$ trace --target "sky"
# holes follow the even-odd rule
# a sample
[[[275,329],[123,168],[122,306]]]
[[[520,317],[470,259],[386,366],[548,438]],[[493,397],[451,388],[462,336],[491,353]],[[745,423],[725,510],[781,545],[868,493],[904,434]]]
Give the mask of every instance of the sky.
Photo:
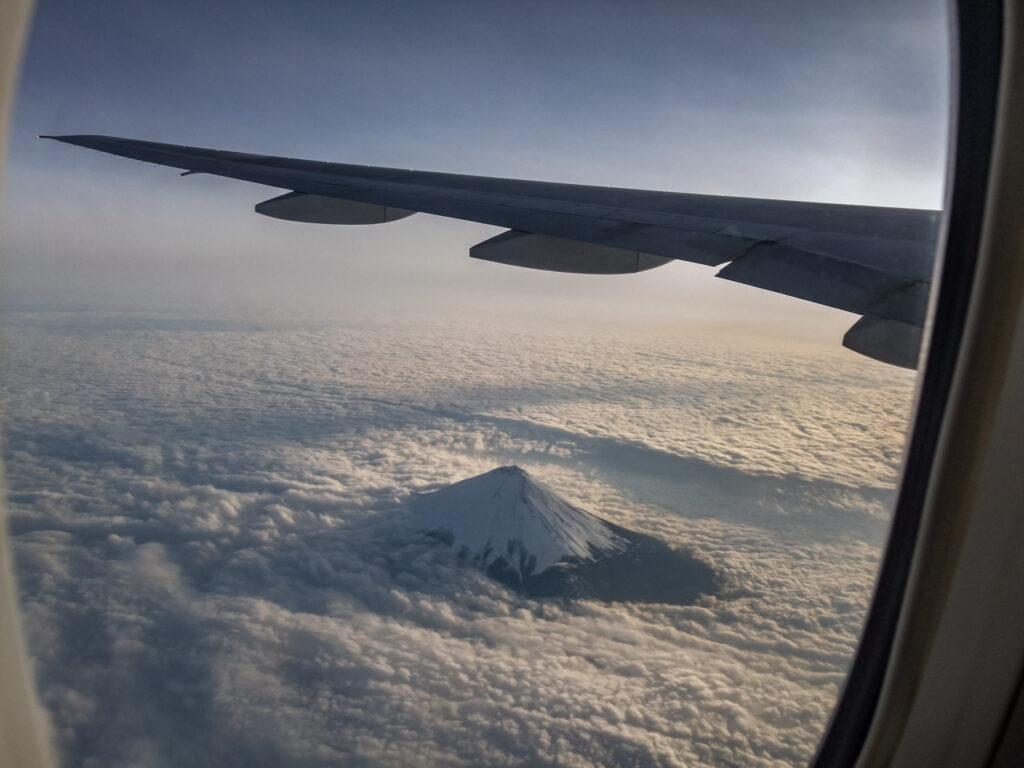
[[[234,309],[252,314],[276,310],[316,315],[408,307],[432,315],[472,312],[571,316],[592,322],[596,306],[602,318],[729,326],[833,340],[856,318],[714,279],[710,269],[678,262],[647,274],[618,278],[545,275],[467,260],[468,247],[497,233],[496,228],[421,215],[380,227],[309,226],[254,216],[252,206],[278,190],[203,176],[180,179],[174,171],[34,139],[37,134],[97,133],[252,152],[441,171],[704,193],[929,208],[941,206],[946,133],[947,85],[945,9],[941,2],[863,3],[411,3],[65,2],[40,2],[26,57],[11,148],[4,213],[5,295],[9,304]]]
[[[495,228],[421,215],[378,227],[306,226],[255,215],[251,207],[281,191],[139,163],[34,138],[38,134],[93,133],[341,162],[674,191],[929,208],[942,205],[949,81],[943,2],[626,3],[40,1],[26,53],[0,213],[0,372],[7,499],[24,615],[41,696],[66,766],[295,765],[779,766],[805,764],[814,751],[855,649],[885,537],[913,395],[914,374],[858,356],[838,344],[854,316],[713,278],[713,269],[679,263],[629,277],[581,276],[522,270],[468,259],[468,247],[497,233]],[[689,607],[528,599],[459,564],[451,551],[417,534],[413,497],[507,464],[519,464],[574,505],[692,552],[724,577],[722,594]]]

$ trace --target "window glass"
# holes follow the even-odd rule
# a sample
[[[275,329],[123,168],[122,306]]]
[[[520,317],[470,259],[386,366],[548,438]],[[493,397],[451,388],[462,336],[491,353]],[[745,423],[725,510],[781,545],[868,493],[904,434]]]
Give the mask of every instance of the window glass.
[[[40,0],[26,56],[5,182],[2,291],[4,460],[20,597],[38,684],[65,765],[799,765],[812,757],[853,656],[888,530],[916,373],[845,349],[840,342],[860,315],[714,276],[718,269],[681,260],[635,275],[584,275],[528,270],[466,257],[470,247],[503,231],[495,226],[420,214],[378,227],[330,227],[254,215],[252,206],[283,191],[134,161],[34,138],[38,134],[100,134],[281,156],[551,182],[935,211],[942,203],[948,89],[945,8],[943,2],[757,3],[224,3]],[[890,262],[904,266],[935,234],[916,232]],[[824,248],[789,232],[789,265]],[[843,292],[862,275],[855,255],[842,273]],[[894,266],[899,290],[928,291]],[[719,235],[762,240],[724,220]]]

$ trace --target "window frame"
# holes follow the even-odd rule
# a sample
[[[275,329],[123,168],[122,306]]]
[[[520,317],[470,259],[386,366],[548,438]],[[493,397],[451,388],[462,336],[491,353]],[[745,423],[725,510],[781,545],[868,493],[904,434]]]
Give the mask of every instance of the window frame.
[[[950,5],[951,45],[953,58],[950,153],[945,212],[936,261],[916,403],[890,535],[869,612],[847,681],[812,765],[831,768],[888,763],[897,755],[914,707],[938,709],[944,704],[916,699],[942,622],[954,581],[965,577],[956,569],[972,517],[982,500],[969,485],[977,480],[968,473],[951,460],[967,455],[975,465],[986,460],[980,415],[1007,381],[1008,361],[1013,338],[1013,285],[1005,285],[1008,332],[993,340],[990,327],[979,327],[976,316],[991,303],[990,295],[1004,275],[992,267],[993,252],[985,237],[993,207],[993,175],[1006,160],[1007,126],[1014,69],[1006,63],[1007,40],[1014,42],[1013,9],[996,0],[962,0]],[[952,501],[940,495],[943,485],[959,484],[963,497]],[[957,701],[946,709],[969,707],[969,702]]]

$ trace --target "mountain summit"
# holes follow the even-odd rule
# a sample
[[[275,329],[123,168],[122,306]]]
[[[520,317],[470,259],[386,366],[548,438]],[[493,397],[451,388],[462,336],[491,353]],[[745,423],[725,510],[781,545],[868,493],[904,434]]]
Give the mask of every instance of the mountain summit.
[[[604,521],[564,501],[549,488],[518,466],[504,466],[418,498],[415,507],[422,529],[445,541],[477,566],[492,571],[510,571],[521,581],[536,573],[541,573],[564,559],[593,560],[625,549],[628,543],[616,534]]]
[[[653,537],[616,526],[569,503],[519,466],[505,466],[416,498],[413,504],[419,530],[453,547],[463,561],[485,570],[492,578],[534,597],[578,597],[604,600],[688,604],[718,589],[719,579],[713,568],[687,551],[676,549]]]

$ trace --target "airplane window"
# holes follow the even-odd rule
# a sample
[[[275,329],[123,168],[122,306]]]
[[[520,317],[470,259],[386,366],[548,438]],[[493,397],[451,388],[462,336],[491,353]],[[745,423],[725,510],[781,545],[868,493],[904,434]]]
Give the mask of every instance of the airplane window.
[[[832,3],[281,3],[40,0],[26,51],[6,171],[2,234],[3,464],[22,611],[39,691],[64,765],[802,765],[812,758],[846,677],[872,594],[900,472],[944,185],[949,87],[946,6],[934,0]]]

